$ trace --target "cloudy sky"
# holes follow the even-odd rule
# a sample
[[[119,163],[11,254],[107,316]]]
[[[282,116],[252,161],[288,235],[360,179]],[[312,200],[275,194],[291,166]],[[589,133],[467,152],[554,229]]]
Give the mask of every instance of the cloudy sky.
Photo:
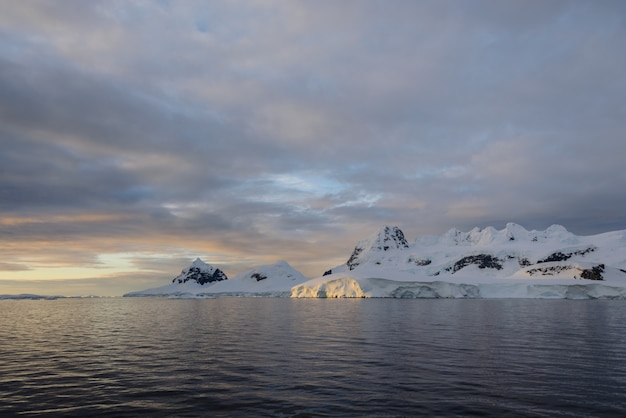
[[[441,234],[451,228],[502,227],[511,220],[529,229],[543,229],[557,222],[576,234],[588,235],[626,227],[626,1],[523,0],[329,1],[113,1],[44,1],[5,1],[0,3],[0,293],[79,294],[112,295],[162,285],[198,256],[232,276],[254,266],[284,259],[311,278],[347,259],[356,242],[388,224],[401,227],[410,241],[420,234]]]

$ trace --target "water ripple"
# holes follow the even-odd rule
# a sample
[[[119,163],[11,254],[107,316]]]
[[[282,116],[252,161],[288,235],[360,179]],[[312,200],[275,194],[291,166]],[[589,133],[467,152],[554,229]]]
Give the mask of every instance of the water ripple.
[[[0,411],[3,416],[19,415],[110,416],[440,416],[623,416],[626,409],[626,304],[619,301],[461,300],[316,300],[226,298],[201,300],[110,299],[35,301],[0,301]]]

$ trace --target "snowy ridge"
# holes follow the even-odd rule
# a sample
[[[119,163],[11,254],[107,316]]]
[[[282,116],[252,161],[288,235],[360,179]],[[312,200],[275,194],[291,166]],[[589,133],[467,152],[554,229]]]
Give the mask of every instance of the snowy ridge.
[[[291,288],[305,282],[309,279],[293,268],[286,261],[280,261],[274,264],[257,267],[240,274],[229,280],[214,284],[208,290],[207,294],[227,296],[265,296],[288,297],[291,295]]]
[[[576,298],[611,298],[626,299],[626,231],[618,231],[586,237],[576,236],[559,225],[554,225],[543,231],[529,231],[517,224],[509,223],[501,231],[489,226],[483,229],[475,228],[468,232],[452,229],[440,236],[418,237],[412,245],[377,245],[390,239],[370,239],[359,242],[348,261],[344,264],[328,270],[323,277],[312,280],[292,289],[292,297],[421,297]],[[384,227],[371,237],[405,236],[397,227]]]

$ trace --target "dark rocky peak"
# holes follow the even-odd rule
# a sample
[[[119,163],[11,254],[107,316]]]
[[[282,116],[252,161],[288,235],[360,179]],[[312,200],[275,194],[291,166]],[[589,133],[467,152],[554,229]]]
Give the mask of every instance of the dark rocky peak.
[[[359,259],[365,254],[369,252],[376,252],[410,248],[402,231],[397,227],[385,226],[368,238],[360,241],[356,246],[348,261],[346,263],[350,270],[354,269],[359,264]]]
[[[385,226],[379,230],[379,231],[368,238],[359,242],[356,246],[366,251],[385,251],[397,249],[404,249],[409,247],[409,246],[402,231],[397,226]]]
[[[178,283],[180,284],[185,283],[191,280],[195,281],[201,285],[208,283],[225,280],[228,279],[225,273],[221,271],[221,270],[203,262],[199,257],[190,266],[182,270],[180,275],[173,279],[171,283]]]
[[[409,246],[402,231],[397,227],[393,227],[385,226],[379,234],[379,238],[378,242],[377,249],[380,250],[386,251],[390,249],[404,249],[409,247]]]

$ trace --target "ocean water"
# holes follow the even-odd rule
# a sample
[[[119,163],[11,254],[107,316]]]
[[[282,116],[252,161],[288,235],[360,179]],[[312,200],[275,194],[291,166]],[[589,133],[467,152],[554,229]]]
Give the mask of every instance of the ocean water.
[[[517,300],[443,300],[230,298],[195,300],[119,298],[111,299],[0,300],[0,416],[60,415],[65,416],[477,416],[626,416],[626,305],[625,301]]]

